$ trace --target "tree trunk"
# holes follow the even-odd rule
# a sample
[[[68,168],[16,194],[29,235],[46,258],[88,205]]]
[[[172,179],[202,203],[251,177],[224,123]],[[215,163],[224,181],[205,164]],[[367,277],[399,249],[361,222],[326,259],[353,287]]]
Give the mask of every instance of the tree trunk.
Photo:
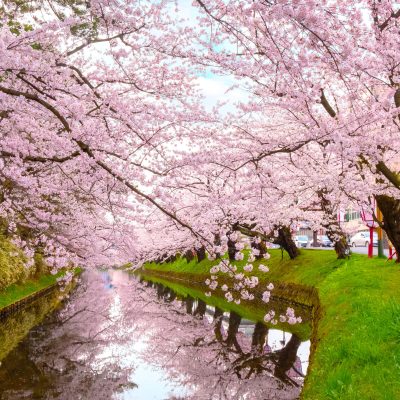
[[[229,239],[227,245],[228,243],[228,252],[229,260],[231,261],[235,261],[235,257],[236,251],[235,242]]]
[[[232,310],[230,313],[228,329],[228,334],[226,339],[226,343],[228,347],[234,346],[238,352],[242,353],[242,350],[237,340],[236,334],[237,335],[241,320],[241,316],[236,313]]]
[[[164,293],[164,300],[169,303],[174,301],[176,298],[176,294],[172,289],[168,288],[167,287]]]
[[[252,337],[252,342],[251,347],[253,352],[257,354],[262,354],[267,336],[269,330],[267,326],[260,322],[257,322],[255,326],[254,331]]]
[[[326,229],[326,234],[330,240],[334,243],[334,248],[337,255],[337,259],[344,259],[348,257],[350,253],[348,244],[346,236],[340,226],[337,216],[337,209],[333,206],[331,201],[326,196],[328,193],[327,189],[321,189],[318,193],[321,203],[321,207],[327,218],[327,223],[322,226]]]
[[[164,288],[161,284],[157,283],[156,282],[157,293],[157,297],[158,299],[162,299],[163,295]]]
[[[301,343],[301,341],[297,335],[293,334],[290,339],[286,346],[278,352],[279,356],[276,367],[275,366],[275,371],[274,375],[284,381],[288,378],[286,374],[294,365],[296,360],[297,354],[298,349]]]
[[[221,330],[222,327],[223,311],[217,307],[215,307],[214,318],[213,316],[213,321],[215,325],[214,328],[214,332],[217,339],[217,340],[221,342],[223,340],[223,336]]]
[[[276,244],[280,245],[288,254],[291,259],[293,259],[297,257],[300,253],[298,248],[293,240],[291,232],[289,227],[285,226],[280,226],[282,227],[278,227],[278,235],[279,236],[274,239],[273,243]]]
[[[285,226],[281,226],[275,225],[274,230],[267,235],[262,232],[255,231],[253,225],[242,224],[236,223],[233,227],[234,230],[237,230],[241,233],[249,237],[254,238],[258,237],[263,240],[258,246],[257,244],[251,245],[255,248],[260,248],[260,258],[267,252],[267,248],[264,241],[271,241],[275,244],[279,245],[286,251],[287,251],[291,259],[293,259],[299,255],[299,251],[292,237],[291,232],[289,227]],[[275,238],[274,231],[278,231],[278,237]],[[228,242],[228,248],[229,246],[229,240]]]
[[[216,246],[220,246],[221,244],[221,238],[219,234],[214,234],[214,245]],[[216,258],[221,258],[221,254],[219,253],[217,253],[215,254]]]
[[[201,246],[201,247],[195,250],[196,252],[198,262],[199,262],[203,261],[206,257],[206,250],[204,246]]]
[[[397,256],[396,262],[400,262],[400,201],[392,197],[384,195],[380,195],[376,197],[377,204],[382,213],[383,217],[383,221],[382,226],[386,233],[396,252]]]
[[[261,241],[260,242],[260,243],[251,242],[251,247],[256,249],[259,250],[259,256],[258,254],[255,258],[258,260],[262,259],[264,255],[265,255],[267,251],[267,246],[266,248],[265,242]]]
[[[187,263],[191,262],[194,258],[194,251],[191,249],[190,249],[186,251],[185,256],[185,257],[187,261]]]
[[[193,308],[193,304],[194,300],[191,296],[187,296],[185,300],[186,306],[186,311],[188,314],[192,314]]]
[[[349,248],[348,242],[346,236],[340,226],[336,218],[331,219],[330,223],[325,225],[324,226],[326,230],[326,234],[330,240],[334,243],[334,248],[338,259],[344,259],[348,257],[350,253]]]
[[[349,257],[350,252],[349,251],[349,247],[347,241],[347,240],[344,234],[342,234],[341,238],[334,243],[334,248],[337,255],[337,259],[344,259],[348,257]]]
[[[162,262],[165,263],[172,263],[176,261],[177,257],[177,255],[172,255],[168,257]]]
[[[313,231],[313,247],[317,247],[319,246],[318,239],[318,231]]]
[[[193,314],[194,315],[198,316],[201,318],[203,318],[205,314],[207,305],[203,300],[199,299],[198,300],[197,306]]]

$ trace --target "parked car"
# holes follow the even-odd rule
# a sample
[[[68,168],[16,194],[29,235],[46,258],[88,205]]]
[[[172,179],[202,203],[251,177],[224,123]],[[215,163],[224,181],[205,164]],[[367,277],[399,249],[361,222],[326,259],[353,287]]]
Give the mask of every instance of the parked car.
[[[317,240],[318,244],[322,247],[333,247],[333,243],[332,242],[328,237],[329,236],[324,235],[320,235]]]
[[[362,231],[364,232],[359,232],[354,235],[350,238],[349,243],[352,247],[363,246],[369,246],[370,240],[370,233],[367,231]],[[376,232],[374,232],[373,235],[373,246],[378,246],[378,236]]]
[[[297,235],[299,236],[295,236],[294,239],[295,242],[297,247],[308,247],[310,242],[308,236],[304,235]]]

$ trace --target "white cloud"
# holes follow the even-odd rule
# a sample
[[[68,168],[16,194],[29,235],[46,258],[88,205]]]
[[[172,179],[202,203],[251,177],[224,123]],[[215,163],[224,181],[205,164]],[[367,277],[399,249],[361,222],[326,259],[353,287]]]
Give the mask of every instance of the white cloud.
[[[234,86],[234,80],[230,78],[211,74],[206,77],[202,76],[197,78],[197,84],[204,97],[204,102],[207,109],[210,109],[220,102],[224,103],[224,112],[232,111],[234,108],[234,104],[240,101],[246,101],[248,94],[244,91]]]

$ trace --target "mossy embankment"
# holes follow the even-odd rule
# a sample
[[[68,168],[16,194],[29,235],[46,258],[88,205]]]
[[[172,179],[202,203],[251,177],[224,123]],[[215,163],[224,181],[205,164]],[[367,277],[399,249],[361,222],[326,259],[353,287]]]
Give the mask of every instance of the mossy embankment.
[[[14,312],[0,322],[0,362],[24,339],[31,329],[42,322],[48,314],[57,309],[62,303],[64,297],[70,290],[73,286],[69,286],[64,292],[60,292],[60,290],[55,289],[27,304],[24,308]]]
[[[260,279],[260,291],[271,281],[276,283],[277,288],[294,300],[315,305],[315,323],[313,331],[311,363],[301,398],[308,400],[339,399],[344,400],[357,400],[361,399],[380,400],[400,399],[400,269],[398,264],[381,259],[369,259],[363,255],[354,254],[349,260],[337,260],[333,251],[319,250],[303,250],[297,259],[291,260],[278,250],[271,250],[271,260],[263,261],[270,269],[269,274],[258,271],[256,261],[254,272]],[[207,260],[198,263],[194,261],[187,263],[185,259],[179,259],[174,262],[163,264],[148,263],[143,267],[146,272],[194,282],[201,282],[208,276],[210,267],[216,262]],[[239,271],[245,262],[238,262]]]
[[[28,298],[32,295],[56,284],[58,278],[66,272],[62,271],[54,275],[49,273],[49,269],[44,262],[40,254],[35,254],[34,259],[34,266],[27,268],[26,265],[27,260],[22,251],[7,238],[0,233],[0,312],[7,307],[24,299]],[[74,271],[77,275],[81,272],[81,268],[75,268]]]
[[[11,285],[4,290],[0,292],[0,312],[6,307],[21,300],[30,296],[35,293],[47,288],[57,283],[57,278],[61,276],[62,272],[55,275],[47,274],[40,277],[36,279],[28,279],[22,283],[16,284]]]

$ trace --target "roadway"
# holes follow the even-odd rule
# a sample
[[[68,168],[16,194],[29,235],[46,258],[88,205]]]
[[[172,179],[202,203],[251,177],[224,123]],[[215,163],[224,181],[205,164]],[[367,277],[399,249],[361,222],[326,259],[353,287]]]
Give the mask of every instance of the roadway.
[[[362,246],[364,247],[352,247],[350,248],[353,253],[364,254],[368,254],[368,247],[366,246]],[[331,247],[308,247],[311,249],[329,250],[333,250],[333,248]],[[377,255],[378,255],[378,248],[376,247],[373,248],[374,253],[372,254]],[[384,253],[387,257],[389,255],[389,251],[388,249],[384,249]]]

